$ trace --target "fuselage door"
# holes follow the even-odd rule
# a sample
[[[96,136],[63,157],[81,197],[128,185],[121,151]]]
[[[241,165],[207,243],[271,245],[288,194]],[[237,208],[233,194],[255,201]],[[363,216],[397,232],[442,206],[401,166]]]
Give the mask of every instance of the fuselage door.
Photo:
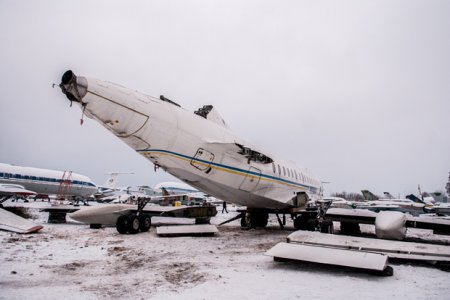
[[[198,169],[207,173],[211,172],[211,164],[214,159],[214,154],[211,152],[202,148],[199,148],[196,153],[194,157],[192,159],[190,163],[192,166]]]
[[[261,171],[258,169],[251,166],[249,170],[241,184],[239,188],[241,190],[250,192],[255,190],[257,186],[259,183],[261,175]]]

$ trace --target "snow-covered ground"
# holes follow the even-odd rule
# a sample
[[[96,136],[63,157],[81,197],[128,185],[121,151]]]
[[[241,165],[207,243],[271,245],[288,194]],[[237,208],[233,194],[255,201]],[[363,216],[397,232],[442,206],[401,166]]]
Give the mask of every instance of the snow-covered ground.
[[[379,277],[353,271],[330,267],[319,267],[309,264],[299,264],[274,262],[272,258],[264,255],[265,251],[285,238],[292,231],[279,229],[275,219],[271,219],[268,229],[241,231],[238,220],[219,228],[219,233],[213,237],[183,237],[167,238],[157,237],[153,228],[148,232],[135,235],[119,235],[115,228],[91,229],[86,225],[68,224],[44,224],[44,229],[39,234],[23,235],[0,231],[0,299],[154,299],[364,299],[450,299],[450,273],[426,265],[395,264],[393,277]],[[219,214],[212,221],[215,225],[237,213]],[[428,232],[413,232],[413,235],[426,236]],[[44,213],[40,213],[38,221],[43,221],[46,217]]]

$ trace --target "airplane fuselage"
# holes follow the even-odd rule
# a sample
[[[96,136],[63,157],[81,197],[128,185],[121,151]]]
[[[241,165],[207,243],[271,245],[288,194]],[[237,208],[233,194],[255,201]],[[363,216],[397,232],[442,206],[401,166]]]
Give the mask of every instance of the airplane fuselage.
[[[142,94],[111,83],[83,77],[77,77],[68,71],[63,77],[61,86],[69,99],[78,103],[88,117],[93,118],[139,153],[164,170],[199,190],[223,200],[252,208],[262,208],[281,209],[298,206],[298,193],[306,193],[311,199],[319,198],[321,191],[321,183],[304,169],[297,168],[293,163],[261,151],[246,141],[236,136],[212,107],[205,107],[194,113],[163,97],[159,99]]]
[[[63,180],[64,172],[62,171],[52,170],[37,168],[17,166],[8,164],[0,163],[0,184],[14,184],[22,186],[26,189],[33,191],[40,195],[56,195],[60,194],[64,196],[85,198],[93,194],[97,191],[96,185],[87,177],[83,175],[72,173],[64,179],[70,181],[70,184],[67,188],[61,189],[61,181]]]

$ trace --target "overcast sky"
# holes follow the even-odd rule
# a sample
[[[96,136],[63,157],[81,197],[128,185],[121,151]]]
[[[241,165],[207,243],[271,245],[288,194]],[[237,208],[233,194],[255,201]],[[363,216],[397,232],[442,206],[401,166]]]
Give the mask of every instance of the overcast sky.
[[[308,168],[322,180],[327,181],[326,192],[356,192],[367,188],[379,194],[387,190],[394,195],[417,192],[417,183],[426,191],[442,190],[449,176],[450,163],[450,1],[278,1],[208,1],[152,1],[40,1],[0,0],[0,162],[78,172],[88,176],[98,184],[103,184],[109,171],[136,172],[119,178],[120,185],[153,185],[174,178],[160,170],[155,173],[150,163],[94,121],[88,120],[80,127],[81,111],[76,107],[69,108],[69,102],[58,88],[52,89],[52,83],[59,83],[64,70],[72,69],[76,74],[114,82],[153,96],[165,95],[192,111],[205,104],[213,104],[236,133],[259,146]]]

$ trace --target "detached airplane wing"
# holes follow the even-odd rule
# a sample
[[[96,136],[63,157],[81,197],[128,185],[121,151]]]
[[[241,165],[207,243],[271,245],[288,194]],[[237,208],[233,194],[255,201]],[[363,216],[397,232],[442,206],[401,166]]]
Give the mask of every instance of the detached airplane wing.
[[[0,230],[10,231],[18,233],[33,233],[42,230],[43,226],[35,224],[34,222],[30,221],[19,216],[4,209],[0,208]]]

